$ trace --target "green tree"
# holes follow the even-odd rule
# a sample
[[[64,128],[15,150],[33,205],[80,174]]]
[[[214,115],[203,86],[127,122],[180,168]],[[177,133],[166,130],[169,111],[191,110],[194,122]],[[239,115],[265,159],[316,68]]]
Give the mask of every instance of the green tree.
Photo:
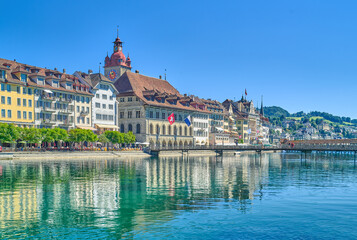
[[[18,128],[15,125],[11,124],[4,123],[0,123],[0,142],[5,143],[11,143],[16,141],[19,139],[20,135]]]
[[[86,141],[89,142],[94,142],[98,141],[98,136],[95,134],[90,130],[86,130]]]
[[[51,129],[42,128],[41,130],[40,128],[40,130],[42,137],[42,142],[48,143],[46,144],[53,143],[55,141],[53,135],[53,131],[52,133]]]
[[[31,144],[37,143],[41,143],[42,139],[42,135],[40,130],[36,128],[24,128],[25,134],[25,136],[23,140]]]
[[[70,142],[75,143],[79,143],[81,147],[82,150],[83,148],[83,142],[86,141],[87,137],[87,132],[83,129],[71,129],[69,132],[69,138],[68,138]]]
[[[110,141],[105,135],[106,134],[101,134],[100,136],[99,134],[98,141],[104,144],[107,143],[111,142]]]

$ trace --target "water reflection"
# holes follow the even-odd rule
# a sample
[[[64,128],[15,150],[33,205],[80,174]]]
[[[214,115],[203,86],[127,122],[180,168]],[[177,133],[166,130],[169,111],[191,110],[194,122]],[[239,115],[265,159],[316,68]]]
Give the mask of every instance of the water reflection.
[[[336,157],[311,155],[309,159],[300,160],[300,156],[291,154],[256,154],[237,157],[212,158],[204,157],[187,158],[179,157],[171,157],[156,159],[132,159],[122,160],[112,159],[97,161],[72,161],[0,162],[0,223],[1,237],[6,238],[33,236],[42,237],[54,236],[68,238],[79,237],[98,238],[96,237],[111,238],[132,237],[134,233],[144,232],[154,225],[159,225],[176,218],[180,213],[217,208],[217,203],[235,203],[229,206],[244,214],[252,210],[254,201],[263,201],[267,198],[271,198],[292,186],[320,187],[347,186],[356,181],[354,162],[348,156],[342,161]]]

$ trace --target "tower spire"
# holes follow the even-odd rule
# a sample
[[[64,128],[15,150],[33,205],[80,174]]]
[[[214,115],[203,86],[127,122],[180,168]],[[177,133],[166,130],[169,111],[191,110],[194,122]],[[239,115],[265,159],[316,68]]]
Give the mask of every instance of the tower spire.
[[[263,94],[261,97],[261,106],[260,113],[263,117],[264,116],[263,103]]]
[[[118,30],[119,26],[117,24],[117,39],[118,37]]]

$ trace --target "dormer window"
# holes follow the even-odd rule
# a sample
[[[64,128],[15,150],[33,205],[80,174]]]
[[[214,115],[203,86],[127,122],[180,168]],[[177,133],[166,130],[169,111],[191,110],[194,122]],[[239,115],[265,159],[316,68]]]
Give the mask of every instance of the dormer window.
[[[30,71],[30,68],[29,67],[25,67],[26,72],[27,71]]]
[[[44,85],[44,78],[38,78],[37,80],[37,84],[40,85]]]
[[[25,83],[27,83],[27,75],[25,74],[21,74],[21,81]]]
[[[59,82],[57,81],[52,81],[52,86],[55,87],[59,87]]]
[[[66,89],[71,90],[72,88],[72,84],[70,83],[66,83]]]

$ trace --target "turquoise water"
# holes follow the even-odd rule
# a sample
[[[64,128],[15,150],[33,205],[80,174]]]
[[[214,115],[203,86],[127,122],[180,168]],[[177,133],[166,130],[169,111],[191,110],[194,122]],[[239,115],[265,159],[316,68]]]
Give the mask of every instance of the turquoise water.
[[[316,239],[357,239],[357,169],[352,156],[328,155],[312,155],[301,161],[300,155],[288,154],[263,154],[218,158],[198,157],[186,159],[175,157],[155,159],[132,159],[120,160],[116,159],[98,160],[0,161],[0,236],[4,239],[113,239],[124,238],[147,239]]]

